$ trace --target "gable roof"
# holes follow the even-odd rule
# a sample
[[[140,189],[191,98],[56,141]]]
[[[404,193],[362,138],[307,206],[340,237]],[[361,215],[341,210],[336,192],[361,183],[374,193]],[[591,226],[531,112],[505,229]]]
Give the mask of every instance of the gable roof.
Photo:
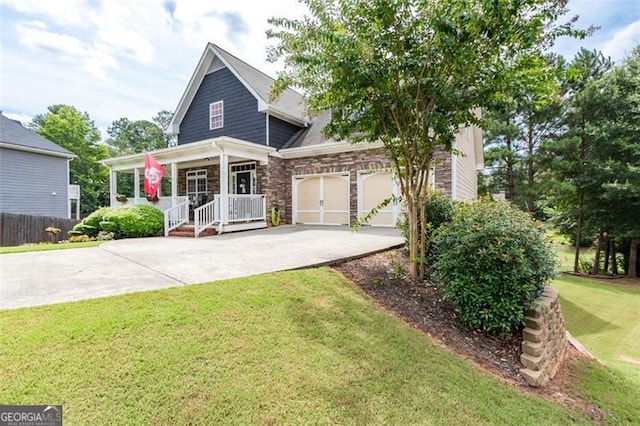
[[[19,122],[10,119],[0,114],[0,147],[40,153],[43,154],[70,158],[77,157],[72,152],[62,147],[30,130],[22,126]]]
[[[258,101],[258,110],[262,112],[268,112],[272,115],[294,124],[302,126],[306,124],[304,99],[302,95],[291,89],[286,89],[276,101],[269,102],[269,96],[272,84],[275,80],[264,73],[214,44],[208,43],[201,57],[180,101],[177,106],[169,128],[169,133],[179,133],[179,126],[205,76],[216,59],[222,62],[236,77]]]

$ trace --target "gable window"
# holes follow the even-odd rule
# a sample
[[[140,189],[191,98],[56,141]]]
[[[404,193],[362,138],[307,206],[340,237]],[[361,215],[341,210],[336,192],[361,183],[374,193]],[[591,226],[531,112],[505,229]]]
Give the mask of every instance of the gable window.
[[[224,115],[223,100],[209,104],[210,120],[210,130],[218,129],[223,127],[224,123]]]

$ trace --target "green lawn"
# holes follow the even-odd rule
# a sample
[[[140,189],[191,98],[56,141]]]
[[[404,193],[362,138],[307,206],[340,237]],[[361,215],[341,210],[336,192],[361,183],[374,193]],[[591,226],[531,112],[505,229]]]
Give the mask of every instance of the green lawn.
[[[29,252],[40,251],[59,250],[91,247],[95,247],[105,242],[106,241],[91,241],[87,242],[66,243],[50,244],[38,244],[30,245],[12,246],[0,247],[0,254],[7,254]]]
[[[613,280],[594,280],[586,278],[570,276],[564,276],[554,281],[553,285],[559,292],[567,329],[599,360],[628,377],[640,388],[640,281],[637,285],[629,284],[620,284]]]
[[[327,268],[262,275],[208,284],[27,309],[0,312],[0,400],[4,404],[63,404],[66,424],[460,424],[538,425],[588,423],[586,418],[560,406],[520,392],[485,373],[458,356],[431,342],[427,337],[381,309],[344,278]]]

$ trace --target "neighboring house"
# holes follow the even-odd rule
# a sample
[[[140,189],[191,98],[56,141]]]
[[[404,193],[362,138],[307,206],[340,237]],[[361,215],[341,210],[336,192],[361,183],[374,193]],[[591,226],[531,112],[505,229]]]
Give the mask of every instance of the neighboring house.
[[[70,218],[69,187],[69,161],[77,156],[66,149],[27,129],[17,122],[0,114],[0,212],[66,218]]]
[[[267,226],[269,212],[274,206],[280,209],[282,223],[330,224],[343,225],[352,224],[397,190],[390,169],[390,162],[380,143],[354,144],[327,139],[320,132],[329,119],[328,113],[314,118],[308,117],[302,95],[288,88],[277,101],[269,102],[269,94],[273,79],[213,44],[208,44],[176,109],[168,131],[177,137],[177,145],[153,152],[154,158],[166,167],[167,175],[173,177],[171,197],[162,198],[157,205],[167,211],[167,229],[185,221],[186,204],[196,209],[191,215],[199,225],[214,223],[220,232]],[[480,128],[463,129],[457,136],[455,148],[464,155],[456,156],[442,152],[437,153],[433,186],[458,200],[476,198],[477,172],[483,165],[482,136]],[[111,170],[111,187],[112,205],[117,205],[116,173],[134,173],[136,193],[132,202],[144,202],[139,193],[140,182],[144,169],[143,153],[103,161]],[[394,226],[400,210],[397,205],[390,205],[371,220],[373,225]]]

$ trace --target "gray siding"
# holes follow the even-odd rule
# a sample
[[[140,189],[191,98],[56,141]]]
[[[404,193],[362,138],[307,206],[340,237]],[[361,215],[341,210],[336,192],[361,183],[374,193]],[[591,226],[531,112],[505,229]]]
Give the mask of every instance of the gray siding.
[[[68,217],[68,179],[67,158],[57,157],[10,149],[0,148],[0,212],[58,217]]]
[[[232,73],[229,69],[225,68],[209,74],[205,76],[187,111],[185,116],[180,125],[180,133],[178,137],[178,144],[184,144],[221,136],[227,136],[258,143],[262,145],[266,144],[266,125],[265,114],[258,111],[258,105],[257,100]],[[209,130],[209,104],[220,100],[224,100],[224,125],[221,129]]]
[[[279,150],[292,136],[302,128],[279,119],[275,117],[269,116],[269,131],[270,135],[269,140],[269,144]]]

